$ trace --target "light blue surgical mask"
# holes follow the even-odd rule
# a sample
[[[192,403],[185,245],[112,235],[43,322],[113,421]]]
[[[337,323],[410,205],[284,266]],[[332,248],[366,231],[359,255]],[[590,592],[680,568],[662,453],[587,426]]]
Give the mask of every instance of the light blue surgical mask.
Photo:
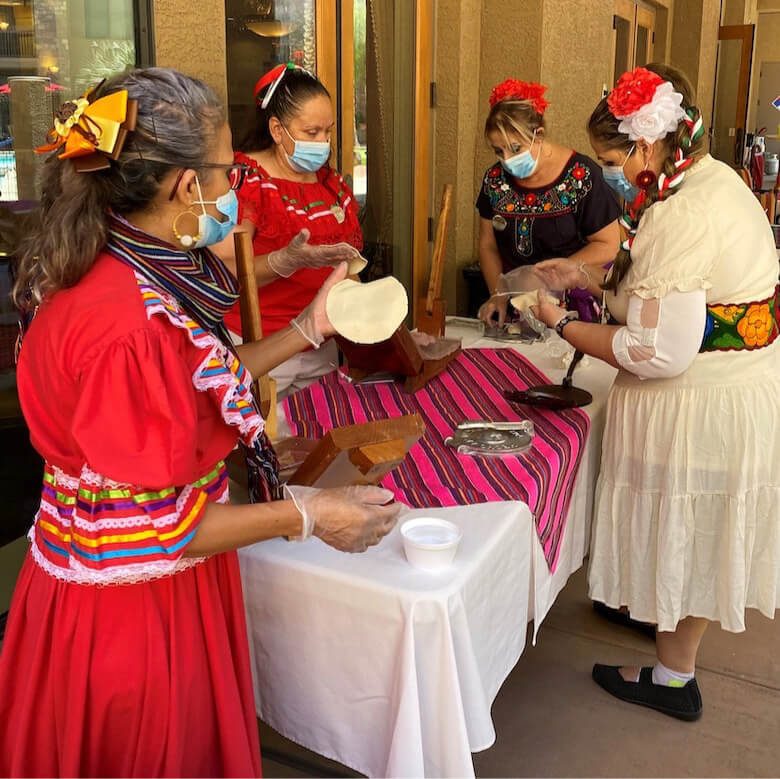
[[[638,188],[629,181],[625,175],[624,170],[624,166],[635,149],[635,145],[628,153],[624,162],[620,167],[604,167],[602,171],[605,182],[618,196],[624,199],[627,203],[631,203],[635,199],[639,192]]]
[[[329,160],[331,149],[329,141],[304,141],[295,139],[283,125],[281,126],[294,144],[292,156],[285,153],[288,163],[292,169],[298,172],[316,172]]]
[[[534,130],[532,141],[529,149],[507,158],[501,160],[501,164],[508,173],[514,177],[520,179],[524,179],[530,177],[536,169],[541,152],[541,148],[535,159],[530,152],[535,142],[537,130]]]
[[[198,237],[191,247],[200,248],[216,244],[224,240],[237,225],[238,211],[238,200],[235,192],[231,189],[214,201],[204,201],[199,181],[196,176],[196,185],[200,199],[193,204],[200,204],[202,212],[198,217]],[[206,212],[205,206],[212,203],[220,214],[226,217],[224,221],[220,221]]]

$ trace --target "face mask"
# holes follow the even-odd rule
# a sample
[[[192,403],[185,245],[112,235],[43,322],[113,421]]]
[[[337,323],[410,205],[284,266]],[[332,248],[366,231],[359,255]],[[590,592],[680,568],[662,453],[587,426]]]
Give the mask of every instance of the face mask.
[[[316,172],[328,161],[331,151],[330,143],[326,141],[303,141],[294,139],[283,125],[282,126],[285,132],[295,145],[292,155],[285,153],[288,163],[292,169],[298,172]]]
[[[533,136],[531,147],[527,150],[505,159],[501,160],[501,164],[508,173],[516,178],[521,179],[530,177],[536,169],[540,153],[535,159],[531,153],[530,148],[532,148],[535,141],[536,133],[535,129]]]
[[[636,147],[632,147],[623,164],[619,168],[615,167],[607,167],[602,169],[603,176],[606,184],[620,197],[624,199],[627,203],[631,203],[636,197],[639,191],[637,187],[628,181],[624,173],[624,166]]]
[[[198,218],[198,237],[191,247],[198,248],[213,245],[219,243],[227,237],[237,224],[238,210],[238,200],[235,192],[231,189],[214,201],[204,201],[199,181],[196,176],[196,184],[200,200],[193,203],[200,204],[203,212]],[[217,211],[226,217],[226,221],[220,221],[206,212],[205,205],[214,204]]]

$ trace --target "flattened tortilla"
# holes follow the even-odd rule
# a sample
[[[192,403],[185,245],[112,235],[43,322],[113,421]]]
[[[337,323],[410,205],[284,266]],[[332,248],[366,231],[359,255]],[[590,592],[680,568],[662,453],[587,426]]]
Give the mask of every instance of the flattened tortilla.
[[[348,279],[339,282],[330,290],[326,302],[326,313],[331,323],[338,333],[354,343],[367,344],[377,343],[389,339],[404,320],[408,311],[408,303],[406,291],[402,284],[393,277],[386,277],[369,283],[364,284]]]

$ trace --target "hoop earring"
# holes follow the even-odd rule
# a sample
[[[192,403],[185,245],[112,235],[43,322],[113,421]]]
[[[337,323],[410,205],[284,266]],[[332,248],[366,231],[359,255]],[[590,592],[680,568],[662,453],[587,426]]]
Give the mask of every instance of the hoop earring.
[[[185,249],[189,249],[200,240],[201,236],[199,233],[192,235],[188,233],[183,233],[179,231],[178,226],[180,219],[188,215],[193,216],[198,223],[198,216],[193,210],[189,209],[178,214],[173,221],[172,231],[177,240]]]

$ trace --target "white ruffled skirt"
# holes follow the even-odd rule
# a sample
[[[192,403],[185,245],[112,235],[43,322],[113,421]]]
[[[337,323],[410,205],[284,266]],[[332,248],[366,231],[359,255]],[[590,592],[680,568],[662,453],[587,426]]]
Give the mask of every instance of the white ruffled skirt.
[[[687,372],[675,379],[642,381],[621,370],[609,396],[600,475],[596,491],[589,577],[590,597],[613,607],[628,606],[633,619],[657,623],[659,630],[670,631],[687,615],[717,620],[726,631],[743,631],[745,608],[756,608],[771,619],[777,607],[780,590],[780,339],[771,346],[752,352],[719,352],[699,354]]]

